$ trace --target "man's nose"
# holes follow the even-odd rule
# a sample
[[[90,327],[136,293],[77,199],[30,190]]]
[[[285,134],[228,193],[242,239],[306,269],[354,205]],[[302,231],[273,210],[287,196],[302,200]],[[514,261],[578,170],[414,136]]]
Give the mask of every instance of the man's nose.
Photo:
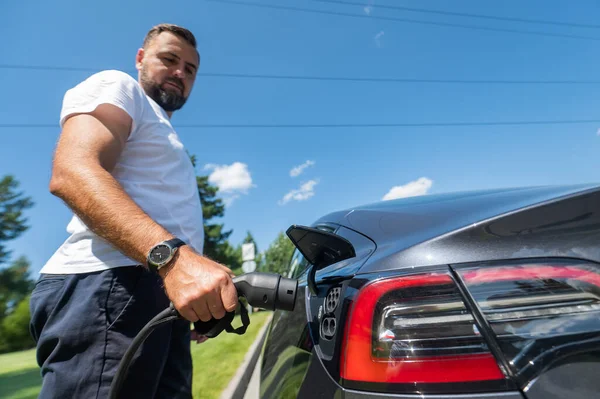
[[[175,69],[173,75],[183,80],[185,80],[185,79],[187,75],[185,71],[185,65],[178,65]]]

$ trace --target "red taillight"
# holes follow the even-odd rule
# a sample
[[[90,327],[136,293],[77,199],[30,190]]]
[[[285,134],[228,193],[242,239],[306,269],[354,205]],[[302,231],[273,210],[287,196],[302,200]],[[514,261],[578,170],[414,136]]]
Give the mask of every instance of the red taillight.
[[[367,285],[359,291],[347,319],[341,359],[341,377],[346,381],[381,383],[443,383],[500,380],[505,378],[481,336],[450,275],[441,273],[434,273],[380,280]]]
[[[589,283],[594,285],[600,288],[600,275],[595,271],[583,269],[579,266],[575,265],[524,265],[520,266],[509,266],[490,268],[483,268],[472,270],[467,270],[461,273],[467,284],[472,285],[504,281],[531,281],[547,279],[571,279]]]
[[[550,263],[536,263],[493,266],[478,266],[457,270],[470,294],[487,320],[516,380],[524,387],[542,371],[549,368],[556,359],[565,362],[571,354],[600,351],[600,269],[596,265],[575,261],[558,261]]]

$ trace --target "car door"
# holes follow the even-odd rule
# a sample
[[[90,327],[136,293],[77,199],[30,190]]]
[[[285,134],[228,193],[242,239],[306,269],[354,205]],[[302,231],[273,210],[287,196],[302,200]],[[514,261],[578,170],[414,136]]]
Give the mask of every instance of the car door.
[[[294,312],[275,311],[268,332],[263,349],[261,371],[260,398],[296,398],[312,355],[312,341],[308,329],[305,302],[306,280],[299,285]],[[309,265],[299,251],[295,249],[288,271],[288,278],[299,278]]]

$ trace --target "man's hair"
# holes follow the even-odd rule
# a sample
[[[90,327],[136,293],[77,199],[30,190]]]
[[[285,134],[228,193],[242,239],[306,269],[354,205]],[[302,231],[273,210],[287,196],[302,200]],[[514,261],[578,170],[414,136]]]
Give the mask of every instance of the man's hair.
[[[194,36],[191,31],[182,27],[172,24],[163,23],[155,26],[148,32],[144,40],[143,44],[143,48],[146,48],[150,41],[163,32],[169,32],[174,34],[185,40],[189,44],[196,48],[197,48],[196,40]]]

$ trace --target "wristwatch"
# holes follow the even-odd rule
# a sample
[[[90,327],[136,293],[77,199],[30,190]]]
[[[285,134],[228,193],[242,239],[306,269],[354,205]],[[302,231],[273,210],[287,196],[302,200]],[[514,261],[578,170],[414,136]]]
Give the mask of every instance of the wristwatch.
[[[151,271],[156,272],[169,263],[173,258],[177,250],[180,246],[185,245],[185,242],[177,238],[174,238],[169,240],[161,242],[153,247],[149,252],[147,258],[147,262],[148,266]]]

